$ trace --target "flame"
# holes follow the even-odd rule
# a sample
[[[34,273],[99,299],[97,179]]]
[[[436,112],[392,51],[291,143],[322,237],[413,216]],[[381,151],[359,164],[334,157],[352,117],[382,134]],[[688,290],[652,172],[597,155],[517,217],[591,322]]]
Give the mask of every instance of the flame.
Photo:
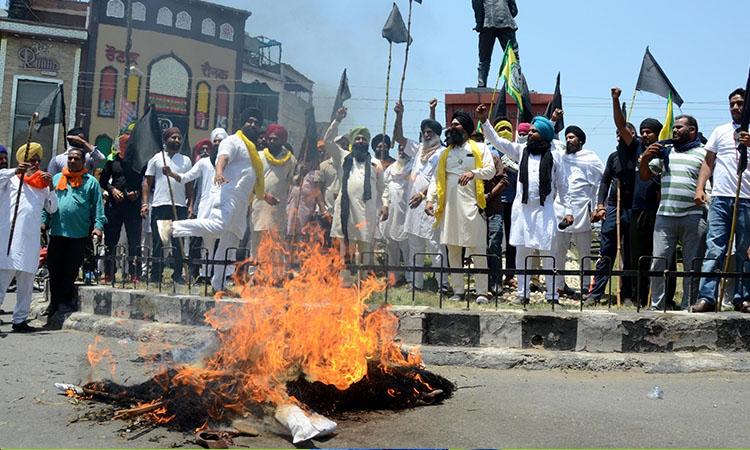
[[[94,372],[97,366],[102,360],[106,360],[109,365],[109,370],[113,379],[116,375],[117,363],[110,349],[105,347],[100,349],[101,338],[98,334],[94,339],[93,343],[88,345],[87,350],[87,358],[90,366],[89,381],[93,379]]]

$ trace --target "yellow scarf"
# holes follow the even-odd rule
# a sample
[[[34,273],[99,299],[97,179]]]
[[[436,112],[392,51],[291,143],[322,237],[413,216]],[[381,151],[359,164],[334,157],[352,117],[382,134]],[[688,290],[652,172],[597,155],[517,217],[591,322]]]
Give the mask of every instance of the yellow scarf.
[[[266,159],[269,163],[275,166],[281,166],[288,162],[291,159],[292,153],[287,150],[282,157],[278,159],[274,157],[268,148],[265,148],[263,152]]]
[[[263,164],[260,158],[257,150],[253,142],[248,139],[240,129],[235,133],[243,142],[247,148],[248,153],[250,157],[251,163],[256,174],[256,178],[253,190],[256,198],[263,199],[265,194],[264,181],[264,171]]]
[[[443,151],[438,162],[436,177],[437,191],[437,207],[434,214],[436,219],[440,220],[444,212],[446,200],[447,168],[447,161],[449,153],[453,148],[453,144]],[[476,177],[474,178],[477,204],[480,209],[486,208],[486,200],[484,194],[484,182]],[[480,147],[472,140],[468,140],[475,162],[475,169],[481,169],[483,164],[482,157],[482,153]]]

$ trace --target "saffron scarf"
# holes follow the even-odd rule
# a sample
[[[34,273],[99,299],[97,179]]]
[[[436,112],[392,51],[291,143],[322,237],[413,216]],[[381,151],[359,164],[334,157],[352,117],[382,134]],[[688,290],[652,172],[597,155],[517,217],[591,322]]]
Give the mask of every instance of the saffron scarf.
[[[47,182],[42,178],[42,171],[38,170],[31,175],[24,175],[24,183],[34,188],[41,189],[47,188],[49,186]],[[18,175],[20,179],[21,175]]]
[[[455,147],[451,144],[441,155],[438,162],[436,177],[437,193],[437,207],[434,214],[436,219],[436,225],[444,213],[446,201],[447,181],[447,161],[449,153]],[[477,206],[483,210],[486,206],[486,200],[484,194],[484,182],[475,177],[475,190]],[[474,140],[468,140],[473,155],[476,169],[482,168],[483,162],[482,153],[480,148]]]
[[[286,150],[284,154],[281,158],[275,158],[268,148],[263,149],[264,156],[268,162],[272,165],[277,166],[281,166],[287,163],[291,159],[292,153]]]
[[[246,146],[252,165],[256,175],[253,191],[257,199],[263,199],[265,194],[264,179],[264,172],[263,165],[256,148],[255,144],[247,138],[241,130],[237,130],[236,134]]]
[[[56,186],[56,190],[62,191],[66,190],[69,183],[72,188],[79,188],[83,183],[83,178],[87,171],[85,168],[80,171],[74,172],[70,171],[67,167],[63,168],[61,176]]]

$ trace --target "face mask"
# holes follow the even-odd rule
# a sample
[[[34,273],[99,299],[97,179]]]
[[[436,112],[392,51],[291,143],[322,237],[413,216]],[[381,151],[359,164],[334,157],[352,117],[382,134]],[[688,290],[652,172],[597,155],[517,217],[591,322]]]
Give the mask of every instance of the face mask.
[[[528,135],[523,135],[525,136],[519,135],[517,138],[516,142],[520,144],[526,144],[528,141]]]

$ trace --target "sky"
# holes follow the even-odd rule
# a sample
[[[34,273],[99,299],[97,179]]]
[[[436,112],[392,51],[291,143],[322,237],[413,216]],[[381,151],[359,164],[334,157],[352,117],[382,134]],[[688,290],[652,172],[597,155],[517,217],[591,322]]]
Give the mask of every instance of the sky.
[[[750,4],[745,0],[684,0],[680,2],[649,0],[518,0],[518,39],[523,70],[531,90],[552,93],[556,74],[560,71],[566,125],[578,124],[589,136],[586,147],[596,151],[604,159],[614,148],[614,126],[612,121],[610,87],[621,86],[624,100],[630,103],[643,57],[647,45],[684,100],[681,112],[695,116],[707,137],[713,128],[730,120],[727,96],[734,88],[745,85],[750,63],[750,52],[736,17],[750,14]],[[315,82],[314,94],[317,120],[328,120],[342,69],[347,68],[352,97],[346,104],[350,114],[342,126],[343,130],[362,123],[376,133],[383,125],[388,44],[380,33],[393,4],[388,0],[212,0],[217,3],[252,11],[245,30],[252,35],[263,35],[283,42],[283,59]],[[404,92],[405,108],[405,131],[408,137],[416,138],[420,121],[427,115],[429,99],[439,99],[438,120],[444,121],[444,93],[460,93],[476,84],[477,40],[470,0],[423,0],[423,4],[413,3],[411,45]],[[638,92],[631,120],[637,125],[643,118],[653,116],[663,122],[667,102],[654,94]],[[405,44],[394,46],[388,130],[392,130],[394,114],[392,110],[401,78]],[[502,51],[496,44],[488,85],[494,86]],[[395,0],[406,21],[409,7],[408,0]]]

